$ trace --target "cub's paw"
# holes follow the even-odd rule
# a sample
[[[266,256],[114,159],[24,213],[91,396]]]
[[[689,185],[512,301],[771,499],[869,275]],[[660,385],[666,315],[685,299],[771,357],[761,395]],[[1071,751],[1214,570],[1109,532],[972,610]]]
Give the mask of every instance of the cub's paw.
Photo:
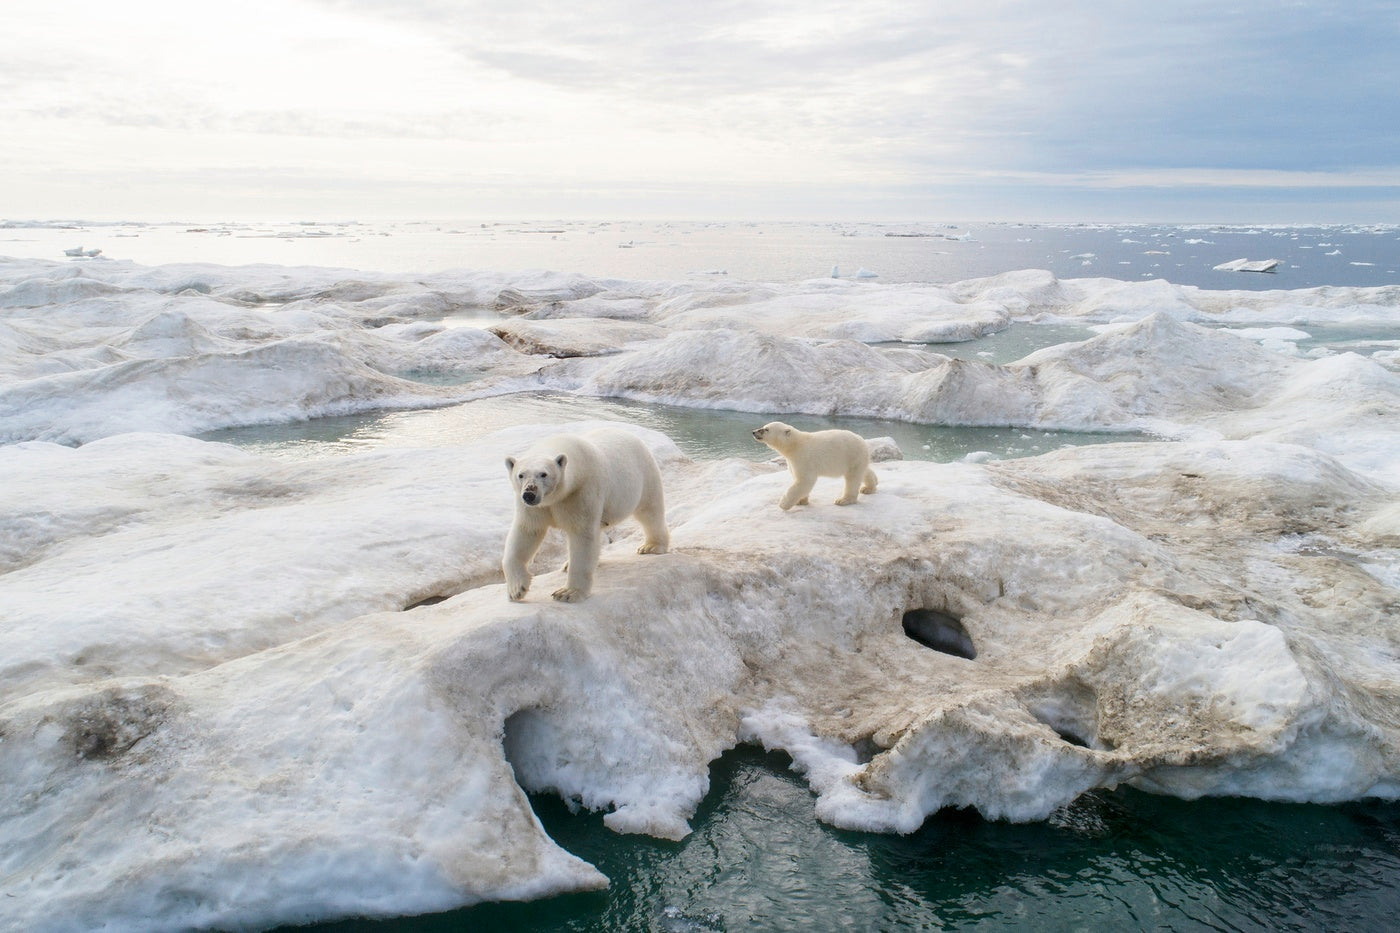
[[[555,591],[552,595],[553,599],[557,601],[572,603],[581,601],[588,597],[588,592],[578,589],[565,586]]]
[[[667,545],[652,543],[644,543],[637,550],[637,554],[666,554],[668,549]]]
[[[835,500],[835,504],[839,506],[844,506],[854,504],[857,500],[856,496],[844,497]]]

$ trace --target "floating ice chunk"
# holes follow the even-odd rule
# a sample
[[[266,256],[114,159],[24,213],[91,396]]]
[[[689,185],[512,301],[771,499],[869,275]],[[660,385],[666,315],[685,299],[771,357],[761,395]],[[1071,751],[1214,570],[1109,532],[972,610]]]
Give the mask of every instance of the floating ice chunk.
[[[861,266],[855,274],[855,278],[866,279],[878,278],[877,274]]]
[[[1262,260],[1249,260],[1245,258],[1239,259],[1219,264],[1213,267],[1216,271],[1236,271],[1266,273],[1276,272],[1281,260],[1274,259]]]

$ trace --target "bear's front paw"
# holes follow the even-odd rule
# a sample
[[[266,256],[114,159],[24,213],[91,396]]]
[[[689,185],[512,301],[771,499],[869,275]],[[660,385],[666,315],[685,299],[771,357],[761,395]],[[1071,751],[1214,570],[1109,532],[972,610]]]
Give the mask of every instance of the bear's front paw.
[[[854,504],[857,500],[857,496],[852,496],[846,497],[844,496],[834,501],[837,506],[844,506]]]
[[[804,497],[795,504],[805,506],[810,505],[808,497]]]
[[[508,584],[508,597],[510,601],[522,601],[527,593],[529,588],[529,583]]]
[[[588,596],[587,592],[580,589],[565,586],[555,591],[552,595],[556,601],[567,602],[580,602]]]
[[[667,546],[663,544],[653,543],[645,543],[638,548],[637,554],[663,554],[667,553]]]

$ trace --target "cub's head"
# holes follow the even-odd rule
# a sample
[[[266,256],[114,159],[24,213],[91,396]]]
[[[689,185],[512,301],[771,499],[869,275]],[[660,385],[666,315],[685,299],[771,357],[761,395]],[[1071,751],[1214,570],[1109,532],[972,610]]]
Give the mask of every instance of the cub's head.
[[[564,472],[568,457],[561,453],[554,457],[531,457],[518,460],[513,457],[507,457],[506,462],[518,500],[528,506],[535,507],[547,505],[550,497],[563,487]]]
[[[767,424],[751,432],[753,437],[760,442],[776,449],[788,442],[792,437],[795,429],[785,423],[775,421]]]

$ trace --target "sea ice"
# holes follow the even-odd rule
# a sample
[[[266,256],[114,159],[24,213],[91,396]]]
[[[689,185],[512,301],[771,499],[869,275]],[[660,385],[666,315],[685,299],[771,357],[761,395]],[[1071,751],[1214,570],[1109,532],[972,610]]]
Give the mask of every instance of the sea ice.
[[[355,915],[404,914],[602,886],[607,879],[546,836],[524,793],[543,791],[603,812],[611,829],[679,839],[708,789],[709,763],[742,740],[788,751],[816,794],[815,816],[842,827],[907,833],[944,806],[971,807],[990,818],[1041,819],[1088,789],[1127,784],[1160,793],[1325,802],[1400,795],[1400,628],[1396,614],[1400,537],[1400,376],[1352,352],[1299,360],[1198,322],[1250,327],[1389,318],[1400,298],[1393,289],[1225,292],[1024,272],[934,287],[819,279],[793,286],[596,281],[554,274],[445,273],[414,278],[313,269],[0,261],[0,762],[0,927],[28,930],[250,928]],[[663,464],[672,553],[639,559],[634,524],[609,529],[594,596],[578,605],[506,600],[498,567],[512,509],[502,458],[543,434],[593,425],[524,425],[442,448],[385,450],[293,464],[181,435],[217,427],[543,389],[754,411],[870,415],[920,422],[1160,431],[1181,440],[1071,448],[1022,460],[904,461],[881,440],[879,493],[838,509],[819,483],[810,508],[775,509],[788,477],[775,463],[688,460],[668,437],[634,426]],[[884,344],[1035,322],[1120,325],[999,366]],[[955,619],[976,650],[951,655],[909,638],[902,620],[918,611]],[[555,574],[564,548],[551,538],[534,569]],[[492,319],[494,329],[446,326],[451,317]],[[458,377],[449,387],[409,378],[421,371]]]
[[[1322,288],[1290,292],[1209,292],[1159,281],[1132,283],[1103,279],[1056,280],[1050,273],[1027,271],[942,286],[885,285],[825,279],[785,286],[598,281],[549,273],[443,273],[411,279],[341,270],[183,265],[148,268],[122,262],[80,268],[35,260],[8,260],[0,269],[0,440],[11,443],[35,438],[76,444],[123,431],[198,431],[377,409],[444,404],[516,389],[588,387],[690,404],[774,410],[877,415],[905,419],[1091,428],[1128,426],[1111,408],[1098,418],[1055,421],[1017,404],[959,416],[957,405],[926,406],[928,374],[956,371],[958,383],[1018,384],[1026,374],[1008,367],[970,371],[930,354],[900,358],[896,367],[911,371],[904,387],[881,377],[846,401],[825,402],[825,374],[852,353],[826,341],[925,343],[975,338],[1024,321],[1093,323],[1134,322],[1162,314],[1178,321],[1248,325],[1388,320],[1396,302],[1393,289]],[[770,345],[799,366],[824,360],[783,391],[804,403],[778,410],[776,393],[711,384],[714,356],[684,363],[692,372],[655,372],[633,390],[614,376],[676,357],[653,346],[662,335],[679,343],[711,341],[740,356]],[[549,365],[549,356],[584,355],[610,360],[617,373]],[[480,327],[449,326],[463,314],[492,327],[505,341]],[[884,372],[896,357],[882,350],[889,359],[857,366]]]
[[[295,469],[220,445],[163,435],[125,435],[71,450],[40,442],[8,446],[6,532],[25,536],[0,581],[7,649],[0,707],[0,825],[7,890],[0,917],[17,928],[253,926],[357,913],[404,913],[594,887],[604,879],[543,835],[521,791],[549,791],[606,813],[613,829],[678,838],[707,789],[708,762],[742,739],[789,751],[817,792],[816,815],[842,827],[906,832],[943,806],[973,806],[989,817],[1038,820],[1088,788],[1125,783],[1184,796],[1226,792],[1294,801],[1395,795],[1394,654],[1400,647],[1387,584],[1331,553],[1385,553],[1395,532],[1392,491],[1305,447],[1252,441],[1078,447],[1031,460],[970,463],[882,462],[880,492],[854,507],[818,506],[780,514],[771,505],[788,478],[775,465],[689,462],[663,436],[642,432],[665,465],[674,549],[662,559],[635,556],[636,529],[620,525],[588,603],[507,602],[494,569],[511,515],[499,456],[558,425],[516,428],[458,448],[370,453]],[[973,661],[929,649],[903,634],[902,614],[927,607],[957,618],[977,647]],[[1276,548],[1280,535],[1309,537],[1308,551]]]

